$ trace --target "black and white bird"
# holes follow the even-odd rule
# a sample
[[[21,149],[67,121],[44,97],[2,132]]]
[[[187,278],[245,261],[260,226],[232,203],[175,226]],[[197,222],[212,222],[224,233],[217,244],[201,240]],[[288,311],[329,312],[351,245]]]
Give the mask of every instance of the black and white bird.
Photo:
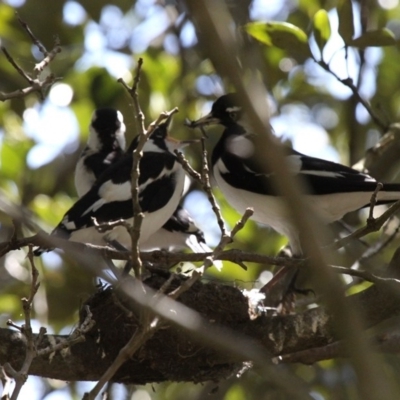
[[[286,206],[275,190],[272,179],[274,172],[261,166],[259,161],[263,155],[263,142],[258,135],[253,134],[243,111],[237,94],[231,93],[220,97],[214,102],[210,114],[190,123],[190,127],[199,127],[211,124],[221,124],[225,129],[212,154],[212,168],[216,183],[232,206],[242,214],[248,206],[254,208],[253,219],[272,228],[288,237],[293,255],[302,255],[298,231],[291,221]],[[291,173],[303,180],[307,193],[306,200],[323,222],[330,223],[340,219],[347,213],[369,205],[373,193],[377,187],[377,181],[372,177],[344,165],[305,155],[293,150],[287,149],[287,162]],[[393,202],[400,199],[400,184],[385,183],[378,194],[378,204]]]
[[[132,150],[129,151],[100,175],[91,189],[78,200],[65,215],[59,225],[53,230],[52,234],[73,241],[102,245],[115,241],[127,248],[131,248],[131,239],[126,229],[120,225],[106,233],[99,232],[95,225],[121,220],[132,222],[133,216],[133,208],[131,190],[131,172],[133,160]],[[158,230],[166,223],[177,208],[183,192],[185,173],[174,154],[174,150],[184,147],[188,142],[180,142],[167,135],[169,120],[161,124],[156,128],[143,148],[143,156],[140,162],[139,193],[139,201],[141,209],[145,216],[142,224],[139,244],[144,243]],[[40,248],[36,250],[35,255],[39,255],[45,250]],[[131,150],[137,145],[137,139],[131,146]]]
[[[120,160],[125,155],[125,127],[122,114],[119,111],[112,108],[102,108],[96,110],[93,114],[89,128],[89,135],[87,144],[82,152],[75,169],[75,186],[79,197],[81,197],[91,189],[97,179],[112,165]],[[180,250],[188,247],[195,252],[209,252],[213,251],[206,245],[204,234],[200,228],[198,228],[188,212],[179,205],[168,221],[146,241],[141,243],[141,250],[148,250],[160,249],[171,250]],[[135,140],[127,151],[132,152],[136,145]]]
[[[211,252],[212,250],[206,243],[203,231],[197,226],[187,210],[186,210],[181,206],[178,207],[168,221],[145,242],[141,246],[141,250],[146,250],[163,249],[172,251],[185,249],[187,247],[196,253]],[[214,264],[220,269],[222,266],[218,262]]]
[[[126,129],[121,111],[111,108],[101,108],[94,111],[89,128],[89,135],[87,144],[81,154],[75,169],[75,185],[78,196],[81,197],[90,190],[99,176],[111,165],[118,161],[124,154],[126,145],[125,134]]]

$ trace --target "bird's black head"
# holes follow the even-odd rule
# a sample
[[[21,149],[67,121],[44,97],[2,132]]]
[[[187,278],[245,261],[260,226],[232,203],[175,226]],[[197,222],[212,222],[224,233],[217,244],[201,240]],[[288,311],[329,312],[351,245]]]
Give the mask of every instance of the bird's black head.
[[[144,151],[149,151],[157,152],[168,151],[166,143],[166,139],[168,136],[168,131],[169,121],[160,124],[155,127],[153,131],[150,135],[145,144],[143,148]],[[127,153],[130,153],[136,149],[138,145],[140,140],[140,136],[139,135],[134,138],[127,151]]]
[[[107,150],[111,150],[116,147],[125,148],[125,131],[126,129],[121,112],[112,108],[100,108],[95,110],[92,116],[90,127],[90,134],[88,142],[89,147],[98,150],[104,149]]]
[[[170,124],[174,113],[171,113],[164,122],[161,123],[154,128],[143,148],[143,152],[169,152],[173,154],[175,150],[179,149],[186,146],[191,143],[199,141],[197,140],[187,140],[181,141],[176,139],[172,137],[168,134]],[[137,146],[141,137],[136,136],[129,147],[128,152],[132,152]]]
[[[242,107],[240,103],[238,95],[235,93],[230,93],[220,97],[213,103],[211,111],[209,114],[199,119],[200,120],[193,121],[188,125],[191,127],[198,127],[215,124],[220,124],[225,126],[229,126],[235,123],[242,118]]]

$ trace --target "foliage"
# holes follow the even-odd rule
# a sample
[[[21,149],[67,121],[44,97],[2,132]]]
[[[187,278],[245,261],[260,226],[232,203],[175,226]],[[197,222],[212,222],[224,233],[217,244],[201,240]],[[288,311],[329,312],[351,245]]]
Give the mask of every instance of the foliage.
[[[36,0],[26,2],[16,10],[49,50],[53,45],[55,35],[59,36],[62,51],[43,74],[53,73],[73,89],[73,98],[66,104],[54,98],[57,84],[46,93],[44,101],[35,93],[0,103],[0,188],[2,196],[30,210],[38,224],[48,232],[57,223],[76,198],[72,177],[76,159],[86,140],[91,113],[96,107],[109,106],[120,109],[126,121],[129,139],[135,135],[132,101],[117,80],[120,76],[129,81],[139,55],[145,60],[140,86],[140,101],[148,124],[162,111],[178,106],[179,112],[174,120],[174,137],[185,138],[194,134],[183,126],[186,118],[194,119],[208,111],[212,100],[233,88],[220,71],[215,69],[201,43],[202,32],[195,29],[196,16],[188,14],[184,5],[161,4],[153,0],[131,2],[120,0],[109,4],[105,1],[58,1]],[[273,124],[277,132],[296,145],[300,140],[302,152],[316,148],[315,139],[330,142],[316,151],[351,165],[363,158],[367,149],[375,145],[399,116],[399,65],[398,40],[400,9],[381,6],[371,2],[314,0],[292,3],[275,1],[276,7],[270,9],[266,2],[252,1],[250,17],[242,18],[248,13],[244,3],[230,10],[235,19],[237,37],[262,56],[256,73],[269,89]],[[61,258],[53,253],[37,262],[41,285],[33,304],[35,319],[55,332],[68,331],[77,319],[77,309],[94,289],[93,277],[72,261]],[[350,362],[333,360],[308,367],[300,365],[289,366],[293,373],[309,384],[317,399],[358,398],[354,391],[357,385]],[[23,248],[0,259],[1,274],[0,287],[1,321],[21,319],[20,297],[27,295],[30,277],[26,252]],[[38,52],[17,21],[12,7],[5,2],[0,5],[0,31],[1,43],[25,71],[31,71],[39,58]],[[220,392],[208,397],[228,400],[246,398],[268,399],[283,398],[251,371],[237,380],[220,383]],[[238,235],[232,247],[270,255],[276,255],[286,240],[266,228],[250,222]],[[223,272],[210,271],[208,278],[224,280],[227,284],[250,288],[270,266],[249,263],[247,273],[233,263],[225,263]],[[175,384],[146,389],[152,399],[187,398],[202,398],[213,388],[211,384],[204,387]],[[215,243],[216,229],[206,198],[198,195],[199,187],[194,183],[186,196],[188,208],[206,211],[197,218],[204,221],[208,240]],[[0,91],[7,93],[25,87],[26,83],[2,54]],[[373,268],[387,263],[396,245],[395,240],[374,256],[362,261],[362,267],[376,273]],[[0,243],[9,240],[14,228],[9,217],[0,211]],[[224,218],[231,227],[239,217],[216,190]],[[340,264],[347,266],[354,265],[365,252],[357,248],[340,255]],[[397,219],[384,232],[367,237],[368,243],[383,243],[397,227]],[[46,135],[49,149],[58,156],[41,164],[40,159],[45,156],[40,129],[52,132]],[[195,167],[199,168],[201,149],[193,145],[186,154]],[[73,132],[66,132],[58,116],[67,110],[73,111],[67,117]],[[57,384],[45,381],[41,390],[37,385],[38,399],[46,391],[57,391]],[[385,365],[395,376],[399,367],[392,356],[388,356]],[[209,131],[209,149],[215,144],[220,131],[216,128]],[[387,169],[399,171],[400,161],[387,159]],[[346,221],[357,226],[364,220],[353,214]],[[25,227],[17,226],[19,237],[33,234]],[[353,89],[367,102],[368,112]],[[49,127],[37,122],[44,119]],[[376,178],[388,179],[384,173]]]

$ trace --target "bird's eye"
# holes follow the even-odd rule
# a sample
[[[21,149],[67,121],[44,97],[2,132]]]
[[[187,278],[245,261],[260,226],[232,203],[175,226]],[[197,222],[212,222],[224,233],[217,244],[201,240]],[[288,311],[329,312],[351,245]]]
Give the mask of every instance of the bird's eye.
[[[230,112],[229,115],[232,120],[235,121],[237,120],[237,112]]]

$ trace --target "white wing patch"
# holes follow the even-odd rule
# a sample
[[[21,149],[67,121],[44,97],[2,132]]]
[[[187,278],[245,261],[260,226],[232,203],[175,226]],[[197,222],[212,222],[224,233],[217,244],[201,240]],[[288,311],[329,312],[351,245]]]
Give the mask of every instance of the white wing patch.
[[[62,225],[69,230],[74,230],[76,229],[76,225],[74,221],[69,221],[67,217],[65,218],[64,218],[61,224]]]
[[[99,196],[103,199],[104,203],[116,201],[123,201],[131,199],[131,182],[129,181],[120,184],[116,184],[111,181],[113,180],[108,180],[100,186],[99,191]]]
[[[253,142],[242,135],[237,135],[228,140],[227,145],[227,150],[233,154],[241,158],[247,158],[251,157],[254,153],[254,146]]]
[[[296,174],[300,173],[302,165],[301,156],[297,155],[291,155],[286,157],[287,166],[288,166],[290,172]]]
[[[344,178],[344,175],[338,172],[327,171],[307,170],[302,170],[301,172],[300,170],[300,174],[311,175],[324,177],[333,178]]]
[[[223,174],[229,173],[229,171],[225,165],[221,158],[219,158],[214,168],[218,169],[219,172]]]
[[[82,215],[83,216],[92,211],[94,212],[96,211],[105,204],[108,203],[103,199],[101,198],[98,200],[89,207]]]

